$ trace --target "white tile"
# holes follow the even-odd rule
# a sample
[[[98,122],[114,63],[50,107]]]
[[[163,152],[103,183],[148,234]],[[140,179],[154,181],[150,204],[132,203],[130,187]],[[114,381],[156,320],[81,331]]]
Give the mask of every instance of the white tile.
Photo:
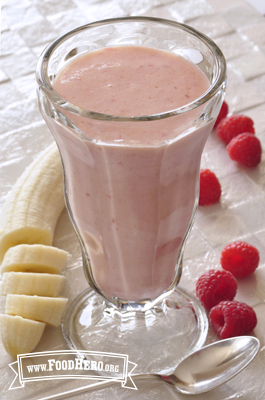
[[[218,45],[224,54],[225,58],[228,60],[239,56],[252,50],[253,47],[250,41],[241,37],[236,31],[235,33],[229,34],[215,39],[216,44]]]
[[[254,233],[260,231],[264,229],[264,218],[261,217],[265,215],[265,206],[264,195],[253,199],[247,198],[245,203],[236,206],[232,209],[235,214],[245,226],[245,235],[247,234]]]
[[[260,97],[261,96],[264,100],[265,98],[265,89],[264,91],[265,85],[265,75],[261,75],[261,76],[255,78],[251,80],[251,84],[254,86],[257,91]]]
[[[22,7],[27,8],[31,3],[32,5],[32,0],[1,0],[1,4],[4,9],[7,6],[18,7]]]
[[[245,278],[239,279],[237,280],[238,284],[237,296],[237,300],[246,303],[252,307],[253,307],[263,301],[265,297],[265,267],[261,268],[258,268],[254,273],[249,276]]]
[[[203,206],[199,205],[198,208],[196,217],[196,221],[201,219],[206,218],[206,219],[210,216],[217,213],[222,213],[224,208],[225,210],[226,208],[226,206],[221,197],[218,202],[210,205],[207,205]],[[217,176],[218,179],[221,184],[221,179]],[[211,168],[211,171],[213,171],[213,168]]]
[[[259,106],[249,110],[247,110],[243,113],[245,114],[251,118],[254,122],[255,130],[258,136],[259,132],[260,133],[264,131],[265,127],[265,104],[263,104]]]
[[[35,156],[50,144],[53,142],[53,138],[48,128],[42,119],[39,122],[31,124],[27,126],[23,126],[15,130],[0,135],[0,148],[1,146],[0,161],[2,163],[12,161],[13,158],[17,159],[25,157],[25,151],[28,159],[28,165],[32,162]],[[17,171],[18,177],[21,173],[21,167]]]
[[[265,127],[262,129],[264,130],[256,134],[259,139],[261,142],[262,147],[263,151],[262,158],[262,163],[264,159],[265,143]]]
[[[1,110],[0,111],[0,133],[5,133],[5,132],[17,129],[27,125],[30,125],[36,122],[41,121],[42,118],[37,105],[37,100],[34,101],[30,100],[28,101],[23,101],[7,107]]]
[[[13,28],[16,28],[28,25],[29,24],[39,22],[44,18],[33,5],[30,1],[21,1],[20,3],[14,4],[10,3],[3,8],[3,13],[9,26]]]
[[[253,45],[264,46],[265,44],[265,20],[264,23],[258,25],[258,30],[256,26],[245,29],[241,34],[244,37],[246,37],[251,40]]]
[[[173,19],[172,15],[173,14],[169,11],[168,6],[164,5],[160,6],[158,6],[144,13],[141,13],[141,15],[145,16],[162,18],[167,19]],[[183,22],[183,17],[182,19],[179,15],[177,18],[177,13],[174,13],[174,20],[178,22]],[[171,3],[171,0],[168,1]]]
[[[52,41],[49,41],[47,42],[37,46],[32,47],[31,50],[36,56],[37,58],[38,59],[41,54],[44,50],[51,42]]]
[[[249,4],[257,10],[260,14],[265,15],[265,4],[263,0],[247,0]]]
[[[10,29],[10,27],[5,14],[3,12],[1,8],[1,16],[0,20],[1,32],[3,32]]]
[[[263,193],[262,188],[241,171],[238,171],[237,173],[224,177],[220,179],[221,189],[222,187],[221,201],[224,206],[228,208],[243,203],[247,200],[251,200],[262,195]]]
[[[67,12],[56,14],[51,16],[47,18],[51,25],[56,27],[56,31],[58,32],[58,35],[60,35],[89,22],[87,17],[81,13],[81,11],[77,9],[73,9],[71,13]]]
[[[196,282],[201,275],[207,271],[211,269],[220,269],[219,253],[212,251],[208,251],[202,255],[189,259],[184,258],[183,267],[183,274],[180,281],[180,286],[186,288],[194,293],[195,291]]]
[[[21,37],[17,33],[13,31],[8,30],[1,33],[1,56],[9,55],[20,49],[21,47],[25,47],[25,43]]]
[[[254,234],[253,238],[257,241],[253,243],[249,243],[253,245],[258,249],[260,257],[259,267],[257,268],[265,267],[265,229]]]
[[[209,15],[203,16],[191,21],[190,24],[191,26],[212,38],[216,38],[223,35],[226,35],[234,31],[234,28],[225,20],[220,16],[219,15],[213,14],[214,15]]]
[[[7,56],[2,57],[0,61],[1,67],[5,72],[8,77],[14,79],[18,77],[22,76],[35,71],[37,59],[35,55],[27,48],[23,47],[12,54]]]
[[[36,156],[53,141],[53,139],[46,125],[42,121],[38,124],[32,124],[30,125],[14,131],[0,134],[0,146],[1,150],[0,155],[0,185],[1,189],[0,208],[3,205],[7,195],[14,184],[28,165],[33,161]]]
[[[221,0],[223,1],[217,0],[207,0],[209,4],[213,7],[215,11],[221,12],[228,9],[236,6],[240,6],[245,5],[245,0]]]
[[[36,83],[35,72],[30,74],[29,74],[18,78],[13,80],[15,86],[19,92],[24,98],[25,99],[29,99],[36,100],[37,97],[36,92]]]
[[[263,372],[262,368],[264,368],[265,350],[264,352],[265,340],[265,321],[264,317],[265,313],[265,304],[264,302],[260,302],[257,306],[253,307],[256,313],[258,322],[254,332],[255,332],[255,335],[259,338],[261,346],[260,357],[257,359],[256,366],[254,365],[256,369],[256,371],[261,371]],[[260,393],[265,393],[265,383],[264,385],[262,378],[262,384],[258,386],[262,389],[260,389]],[[257,400],[259,400],[258,397],[258,393],[256,397],[255,391],[254,394],[253,400],[257,398]],[[261,363],[257,364],[260,360],[261,358]]]
[[[226,244],[245,236],[248,231],[248,226],[242,221],[241,217],[236,210],[232,209],[222,209],[222,212],[215,213],[202,218],[198,218],[196,221],[196,226],[200,231],[212,247],[222,246]]]
[[[40,0],[33,0],[33,2],[36,8],[39,12],[45,16],[60,13],[64,11],[68,11],[70,16],[71,14],[73,9],[77,7],[75,3],[71,0],[63,0],[65,1],[57,0],[44,0],[46,1]]]
[[[157,5],[161,5],[162,1],[156,0],[136,0],[133,2],[130,0],[120,0],[119,2],[115,1],[115,7],[121,7],[122,10],[127,11],[128,15],[142,15],[142,14],[147,12],[151,9],[153,9]]]
[[[0,101],[0,109],[22,100],[23,98],[21,94],[16,88],[16,87],[12,81],[6,81],[8,82],[1,83],[0,86],[0,94],[1,92]]]
[[[194,0],[180,0],[175,2],[167,8],[172,15],[172,17],[177,19],[181,18],[181,20],[185,21],[185,22],[201,16],[210,14],[214,13],[214,11],[210,4],[207,1],[203,0],[197,0],[196,3],[196,7],[194,4]]]
[[[248,80],[260,75],[265,74],[265,54],[264,54],[258,50],[257,51],[253,50],[253,51],[247,53],[243,55],[229,61],[228,63],[228,67],[242,75],[245,80]]]
[[[243,4],[229,9],[222,13],[223,18],[229,22],[233,27],[239,31],[243,30],[251,26],[252,26],[256,25],[260,23],[262,24],[264,21],[263,17],[259,13],[246,3]]]
[[[245,174],[254,182],[259,185],[260,188],[264,190],[265,188],[265,168],[264,149],[264,144],[263,146],[262,159],[260,164],[257,167],[253,168],[245,168]],[[258,134],[257,137],[259,137]]]
[[[6,107],[0,110],[0,207],[17,177],[41,150],[54,140],[39,113],[34,92],[34,72],[37,58],[44,47],[61,33],[85,21],[89,22],[105,18],[121,16],[134,13],[185,21],[213,37],[229,61],[227,99],[231,112],[243,111],[255,121],[256,135],[262,140],[263,150],[262,163],[256,168],[246,169],[229,159],[224,143],[212,132],[206,144],[202,162],[203,166],[214,170],[222,184],[222,196],[219,204],[207,207],[199,207],[194,227],[188,240],[184,257],[183,275],[179,284],[194,293],[196,281],[201,274],[212,268],[220,268],[220,253],[226,243],[242,238],[258,246],[261,256],[261,264],[254,274],[238,283],[237,299],[253,305],[258,317],[258,325],[254,332],[261,340],[262,348],[255,360],[240,374],[227,384],[214,391],[202,396],[203,400],[221,400],[233,398],[263,400],[265,389],[264,371],[265,359],[265,213],[264,191],[265,187],[265,104],[256,105],[265,98],[264,45],[264,19],[243,0],[57,0],[2,0],[2,30],[4,39],[0,73],[0,106]],[[54,245],[68,249],[74,256],[63,273],[67,276],[67,284],[64,294],[72,298],[88,285],[83,275],[79,245],[64,210],[56,229]],[[107,389],[81,395],[80,400],[124,399],[128,400],[140,397],[146,399],[174,399],[179,397],[173,389],[156,381],[151,387],[144,381],[140,381],[137,394],[117,386]],[[26,399],[31,400],[40,394],[51,395],[73,386],[71,382],[55,382],[50,384],[40,383],[20,389],[16,394],[17,400]],[[65,349],[60,329],[48,328],[37,350]],[[13,359],[7,356],[0,342],[2,392],[11,400],[15,396],[8,389],[12,381],[8,365]],[[210,327],[208,341],[217,340],[216,336]],[[260,49],[258,59],[251,57],[253,51]],[[231,25],[235,32],[229,33]]]
[[[223,151],[223,143],[216,135],[216,130],[213,130],[209,136],[205,145],[204,150],[202,157],[203,162],[202,163],[202,167],[205,168],[207,167],[207,153],[218,150]]]
[[[242,75],[239,71],[231,69],[228,63],[227,64],[227,78],[226,97],[227,101],[227,92],[232,89],[234,91],[238,89],[245,81]]]
[[[18,28],[18,32],[25,42],[29,47],[33,47],[41,44],[49,42],[55,39],[58,35],[58,33],[56,29],[56,26],[53,26],[48,20],[44,19],[40,21],[39,22],[30,24],[19,29]]]
[[[5,72],[0,68],[0,83],[1,83],[6,81],[10,79],[9,78]]]
[[[87,3],[85,0],[74,0],[80,4],[80,8],[85,16],[86,16],[89,22],[93,22],[98,20],[102,20],[108,18],[114,18],[123,16],[130,15],[130,11],[126,12],[122,7],[120,3],[113,0],[107,1],[103,3],[101,2],[94,4]],[[132,9],[134,9],[133,4],[135,3],[131,3]]]
[[[227,99],[229,103],[231,113],[241,113],[245,110],[264,103],[265,99],[264,93],[260,94],[258,90],[254,85],[252,81],[242,83],[238,86],[236,92],[233,85],[230,90],[229,84],[227,91]]]
[[[238,171],[236,163],[231,160],[226,150],[226,146],[224,142],[223,142],[217,137],[221,144],[217,149],[210,152],[204,154],[202,159],[201,168],[204,169],[209,168],[215,173],[218,178],[225,176],[230,175]],[[216,135],[216,132],[211,133]]]
[[[231,69],[229,65],[227,65],[227,78],[226,97],[226,101],[229,107],[229,113],[232,113],[233,109],[233,101],[234,97],[236,97],[238,89],[239,88],[246,83],[242,75],[239,71]]]
[[[212,251],[212,249],[208,242],[203,237],[200,233],[198,229],[196,229],[196,225],[195,227],[194,225],[188,237],[185,248],[184,253],[185,260],[203,255],[211,251]],[[196,216],[195,219],[196,221]]]

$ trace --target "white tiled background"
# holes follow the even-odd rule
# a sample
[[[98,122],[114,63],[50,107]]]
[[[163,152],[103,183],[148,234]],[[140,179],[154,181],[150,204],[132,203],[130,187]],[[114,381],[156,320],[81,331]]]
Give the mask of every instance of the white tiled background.
[[[216,41],[226,56],[228,67],[228,83],[226,99],[232,113],[245,113],[254,120],[256,131],[265,152],[265,17],[265,0],[259,0],[107,0],[2,0],[0,80],[0,208],[5,200],[6,195],[25,168],[43,148],[53,140],[39,113],[36,100],[34,72],[38,56],[44,47],[59,35],[79,25],[101,19],[129,15],[146,15],[174,19],[188,24],[204,32]],[[237,299],[253,306],[258,316],[258,325],[254,332],[261,342],[261,351],[252,364],[236,378],[211,393],[193,397],[197,400],[265,400],[265,394],[265,187],[265,154],[258,168],[250,169],[242,168],[228,158],[224,145],[213,132],[207,142],[202,161],[202,167],[212,169],[219,178],[222,188],[222,198],[218,205],[199,208],[193,230],[188,242],[181,285],[194,292],[196,278],[207,269],[220,267],[219,261],[222,248],[231,241],[243,239],[259,248],[261,258],[260,265],[255,274],[239,282]],[[23,389],[7,391],[14,377],[7,364],[13,361],[1,346],[0,377],[1,400],[30,400],[65,390],[70,387],[78,386],[81,382],[54,383],[50,385],[30,383]],[[57,227],[54,244],[69,251],[73,255],[65,272],[68,280],[65,294],[72,298],[86,286],[80,265],[79,248],[65,211]],[[186,396],[178,394],[157,379],[153,383],[136,382],[139,388],[137,392],[124,389],[117,386],[77,397],[72,395],[71,399],[176,399],[185,400]],[[65,349],[60,329],[48,328],[37,350]],[[216,336],[210,331],[208,341],[215,340]]]

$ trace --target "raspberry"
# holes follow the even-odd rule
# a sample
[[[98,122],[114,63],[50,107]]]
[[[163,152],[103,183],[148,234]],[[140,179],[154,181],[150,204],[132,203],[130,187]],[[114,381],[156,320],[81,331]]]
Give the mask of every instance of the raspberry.
[[[227,151],[231,159],[240,163],[247,167],[256,167],[260,163],[262,150],[261,143],[257,137],[250,133],[243,133],[232,139],[227,147]]]
[[[219,201],[221,194],[221,187],[219,182],[216,176],[213,172],[208,169],[205,169],[200,171],[200,186],[199,205],[208,205],[213,204]]]
[[[222,105],[218,116],[214,125],[214,128],[218,127],[217,126],[223,118],[225,118],[228,113],[228,106],[226,102],[224,101]]]
[[[221,258],[220,262],[223,269],[232,273],[234,277],[238,278],[242,278],[247,276],[255,271],[258,266],[259,262],[259,253],[257,249],[249,244],[245,242],[241,241],[237,241],[232,243],[225,246],[221,254]]]
[[[218,125],[216,132],[218,137],[222,140],[227,144],[235,137],[240,134],[243,133],[253,133],[254,135],[255,131],[253,125],[253,121],[249,117],[242,115],[232,115],[222,119],[220,123]]]
[[[196,284],[196,294],[199,299],[204,307],[209,310],[214,306],[224,300],[233,300],[236,294],[237,288],[237,283],[235,279],[231,273],[226,271],[218,270],[210,270],[203,274],[198,280]]]
[[[210,321],[213,328],[219,335],[223,339],[235,336],[239,336],[249,334],[255,327],[257,323],[257,317],[255,312],[252,307],[248,306],[247,304],[235,301],[223,301],[211,309],[209,316]]]

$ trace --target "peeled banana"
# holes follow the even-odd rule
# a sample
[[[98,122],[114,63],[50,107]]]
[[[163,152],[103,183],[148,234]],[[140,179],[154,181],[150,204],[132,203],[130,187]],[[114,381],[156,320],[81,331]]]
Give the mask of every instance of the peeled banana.
[[[6,252],[11,247],[20,244],[37,244],[52,245],[54,229],[57,221],[64,207],[63,182],[61,162],[58,150],[54,142],[27,168],[18,180],[11,191],[2,209],[2,213],[0,223],[0,264]]]
[[[14,316],[1,314],[0,317],[0,324],[1,336],[3,344],[6,350],[10,355],[15,356],[18,354],[22,354],[31,352],[36,347],[40,340],[42,336],[45,327],[45,323],[22,318],[21,316]]]
[[[34,295],[52,297],[57,297],[62,290],[66,279],[64,276],[51,274],[41,273],[14,272],[13,272],[8,272],[3,274],[2,279],[0,283],[0,294],[4,295],[11,294],[17,294]]]
[[[34,320],[44,322],[48,324],[56,327],[60,325],[63,316],[65,312],[66,306],[68,299],[66,298],[60,298],[37,296],[33,296],[14,294],[8,294],[6,299],[5,314],[15,315]]]
[[[66,251],[59,249],[55,247],[42,245],[31,245],[23,244],[13,247],[9,248],[5,254],[3,260],[1,267],[1,273],[13,271],[18,272],[36,272],[43,273],[60,274],[64,265],[65,265],[68,255]]]
[[[27,353],[34,350],[42,336],[46,323],[55,326],[59,326],[65,311],[68,299],[58,297],[65,282],[65,277],[59,275],[68,257],[68,253],[52,246],[54,230],[58,219],[64,207],[63,180],[61,161],[56,145],[53,143],[28,167],[18,180],[11,191],[3,207],[0,222],[0,258],[2,279],[0,285],[0,293],[6,296],[5,315],[0,315],[1,336],[3,344],[7,352],[12,355]]]

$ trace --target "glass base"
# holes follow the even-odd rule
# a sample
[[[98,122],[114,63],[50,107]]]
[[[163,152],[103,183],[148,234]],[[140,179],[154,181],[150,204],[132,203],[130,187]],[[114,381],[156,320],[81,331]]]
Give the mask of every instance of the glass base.
[[[183,359],[189,354],[201,348],[205,342],[208,331],[208,319],[205,311],[195,296],[178,287],[170,295],[154,308],[145,312],[116,312],[114,307],[106,303],[104,298],[89,288],[80,294],[73,302],[66,313],[63,324],[63,334],[69,348],[80,351],[84,350],[123,354],[129,355],[129,361],[138,364],[132,374],[145,374],[156,373],[165,375],[171,373],[179,363]]]

